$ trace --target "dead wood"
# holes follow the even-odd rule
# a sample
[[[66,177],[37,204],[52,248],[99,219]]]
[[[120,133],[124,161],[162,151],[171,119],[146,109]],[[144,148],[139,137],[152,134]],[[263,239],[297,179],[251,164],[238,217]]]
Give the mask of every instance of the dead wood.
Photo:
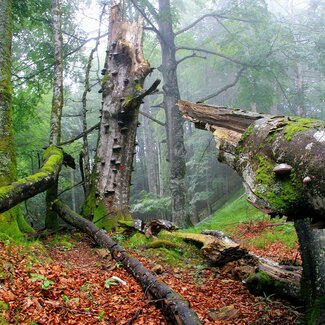
[[[209,235],[188,233],[176,232],[170,235],[173,236],[178,237],[188,241],[194,242],[200,245],[203,253],[208,259],[216,265],[221,266],[231,261],[236,260],[243,258],[248,254],[246,249],[240,247],[240,245],[233,242],[227,242],[215,237]]]
[[[309,216],[317,228],[325,228],[325,122],[317,120],[295,117],[275,116],[222,107],[216,107],[198,103],[179,101],[178,105],[181,112],[185,118],[195,123],[196,126],[212,131],[219,151],[218,160],[226,163],[242,175],[249,202],[270,215],[284,215],[293,221]]]
[[[156,219],[149,221],[145,226],[145,234],[147,238],[151,237],[152,236],[157,236],[160,231],[162,230],[166,230],[170,232],[172,231],[176,231],[178,228],[178,226],[172,222],[167,220],[161,219]]]
[[[185,299],[174,291],[164,283],[160,281],[147,270],[140,261],[132,257],[120,246],[107,235],[106,231],[98,229],[93,223],[88,220],[83,218],[73,211],[67,206],[57,199],[53,204],[53,208],[66,222],[83,231],[93,238],[101,246],[109,249],[114,259],[122,263],[125,269],[136,279],[143,289],[147,297],[155,302],[161,309],[166,319],[167,323],[174,324],[182,324],[187,325],[202,324],[194,311],[190,309],[189,304]]]

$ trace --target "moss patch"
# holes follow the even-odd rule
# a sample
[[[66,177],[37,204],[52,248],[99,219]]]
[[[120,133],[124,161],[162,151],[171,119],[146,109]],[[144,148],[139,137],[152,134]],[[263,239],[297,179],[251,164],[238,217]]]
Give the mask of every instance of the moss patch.
[[[1,300],[0,301],[0,310],[7,311],[9,310],[9,308],[8,304]]]
[[[325,320],[325,297],[321,297],[317,299],[316,299],[313,306],[307,311],[307,323],[308,325],[321,324],[325,324],[323,323]]]
[[[286,123],[286,124],[283,131],[285,136],[286,141],[291,141],[294,134],[308,130],[310,128],[321,127],[325,127],[325,123],[323,123],[317,120],[306,118],[302,118],[296,117]]]
[[[274,164],[271,160],[261,155],[257,155],[256,160],[258,167],[256,170],[257,192],[258,196],[266,199],[276,211],[280,211],[285,214],[292,212],[296,209],[299,202],[302,202],[303,194],[303,186],[297,181],[294,170],[291,171],[289,175],[282,175],[278,176],[273,172]]]

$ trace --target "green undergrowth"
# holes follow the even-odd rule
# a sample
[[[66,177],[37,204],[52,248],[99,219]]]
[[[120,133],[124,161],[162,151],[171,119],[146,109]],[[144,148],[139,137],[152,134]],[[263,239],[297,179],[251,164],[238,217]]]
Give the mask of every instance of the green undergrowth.
[[[234,236],[238,235],[238,227],[245,224],[248,228],[258,222],[269,222],[275,226],[266,227],[262,232],[257,233],[255,237],[246,241],[258,248],[265,248],[269,244],[280,242],[290,248],[295,248],[297,241],[297,236],[294,227],[292,223],[286,223],[284,219],[275,218],[271,219],[268,215],[260,211],[250,204],[247,201],[246,195],[242,195],[241,193],[237,193],[221,208],[218,210],[211,216],[207,218],[192,228],[185,230],[187,232],[199,233],[205,229],[221,231],[230,236]]]
[[[158,234],[158,239],[148,238],[143,234],[137,233],[128,238],[122,238],[115,235],[115,239],[119,240],[120,244],[127,248],[132,250],[141,251],[141,255],[145,256],[149,260],[153,260],[156,262],[162,262],[173,266],[177,266],[183,268],[187,266],[193,266],[203,262],[200,250],[193,245],[185,243],[182,239],[171,236],[169,233],[163,231]]]

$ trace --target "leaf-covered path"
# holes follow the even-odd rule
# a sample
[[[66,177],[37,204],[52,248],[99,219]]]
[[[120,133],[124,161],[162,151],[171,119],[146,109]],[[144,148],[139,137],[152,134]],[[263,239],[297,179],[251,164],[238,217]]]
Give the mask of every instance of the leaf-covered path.
[[[1,243],[0,250],[1,259],[0,270],[0,296],[2,313],[10,324],[139,324],[154,325],[165,324],[163,317],[158,309],[146,298],[140,287],[117,262],[111,259],[107,251],[93,247],[87,237],[76,234],[70,238],[56,236],[38,245],[23,249],[9,243]],[[300,314],[280,301],[273,301],[268,298],[257,298],[251,295],[242,283],[228,278],[217,268],[207,268],[200,265],[193,267],[168,266],[161,261],[158,255],[156,260],[148,260],[141,256],[137,256],[150,270],[155,269],[158,277],[190,301],[192,308],[198,313],[204,324],[297,324]],[[125,281],[127,285],[117,284],[110,277],[116,276]]]

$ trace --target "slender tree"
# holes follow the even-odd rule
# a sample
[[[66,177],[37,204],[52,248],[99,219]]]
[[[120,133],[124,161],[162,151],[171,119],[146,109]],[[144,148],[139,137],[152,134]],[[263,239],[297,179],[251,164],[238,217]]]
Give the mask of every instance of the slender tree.
[[[63,105],[63,45],[62,26],[61,15],[60,0],[52,0],[52,26],[54,50],[54,70],[53,91],[52,106],[50,124],[50,138],[49,145],[59,146],[61,141],[61,121]],[[47,228],[58,228],[58,218],[56,213],[51,209],[52,203],[56,198],[58,191],[58,178],[54,185],[47,191],[46,198],[46,204],[47,202],[45,224]]]
[[[11,55],[12,33],[13,24],[12,21],[12,0],[1,0],[0,3],[0,186],[4,186],[14,182],[17,178],[17,174],[15,150],[12,119],[12,102],[11,69]],[[10,210],[0,214],[0,231],[14,237],[19,237],[23,232],[32,230],[25,221],[18,205]]]

